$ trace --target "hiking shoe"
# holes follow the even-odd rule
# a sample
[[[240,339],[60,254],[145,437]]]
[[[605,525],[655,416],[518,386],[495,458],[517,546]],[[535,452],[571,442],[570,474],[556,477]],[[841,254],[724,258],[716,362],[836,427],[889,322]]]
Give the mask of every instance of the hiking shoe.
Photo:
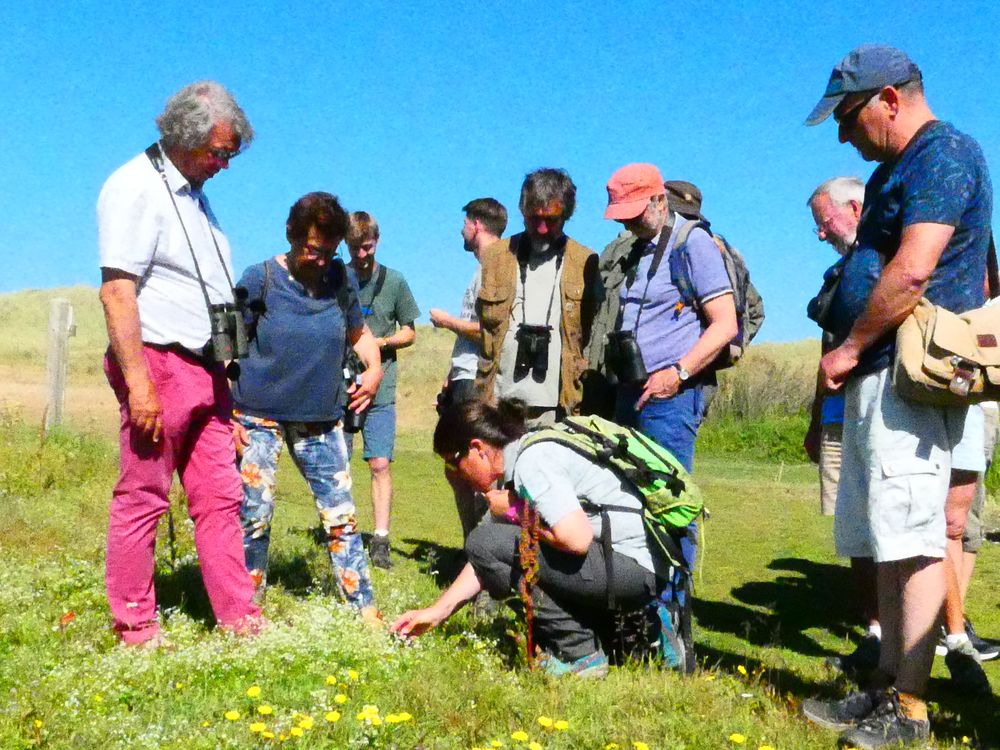
[[[678,631],[678,619],[674,615],[677,608],[660,602],[656,606],[657,619],[659,623],[658,644],[658,649],[662,659],[662,663],[665,668],[687,674],[687,660],[688,650]]]
[[[388,536],[376,536],[372,536],[369,546],[369,557],[373,566],[384,569],[389,569],[393,566],[390,557],[390,544]]]
[[[945,656],[945,663],[949,671],[952,684],[961,690],[974,695],[991,695],[991,687],[983,669],[978,660],[978,653],[970,641],[965,641],[957,648],[948,650]]]
[[[838,746],[855,748],[859,750],[874,750],[892,745],[905,745],[929,737],[929,722],[925,720],[914,720],[904,715],[900,707],[898,695],[892,690],[874,710],[856,726],[842,733],[838,740]]]
[[[836,701],[827,701],[816,699],[805,700],[801,705],[801,711],[804,717],[814,723],[829,729],[842,730],[850,728],[872,713],[884,697],[884,691],[868,690],[849,693],[846,697]]]
[[[994,642],[979,637],[974,628],[970,620],[965,619],[965,630],[973,646],[979,654],[979,662],[988,661],[993,659],[1000,655],[1000,646]]]
[[[826,664],[850,677],[859,673],[873,670],[878,667],[880,652],[880,637],[870,633],[862,638],[854,652],[845,656],[834,656],[826,658]]]
[[[560,677],[564,675],[573,675],[580,678],[588,678],[593,679],[606,677],[609,672],[609,662],[603,651],[599,650],[591,654],[569,662],[562,661],[550,653],[543,653],[538,663],[539,668],[547,675],[555,677]]]

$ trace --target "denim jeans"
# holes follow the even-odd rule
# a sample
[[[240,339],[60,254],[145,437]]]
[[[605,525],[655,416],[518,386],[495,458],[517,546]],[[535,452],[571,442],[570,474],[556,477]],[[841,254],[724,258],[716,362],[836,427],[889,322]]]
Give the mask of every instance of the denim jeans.
[[[237,413],[236,418],[247,431],[250,443],[243,452],[240,467],[244,493],[240,516],[247,567],[260,592],[266,584],[267,563],[274,506],[277,462],[284,442],[288,443],[292,459],[311,488],[323,528],[336,583],[345,600],[357,609],[373,605],[373,594],[368,563],[357,528],[346,445],[340,423],[313,423],[279,422]]]

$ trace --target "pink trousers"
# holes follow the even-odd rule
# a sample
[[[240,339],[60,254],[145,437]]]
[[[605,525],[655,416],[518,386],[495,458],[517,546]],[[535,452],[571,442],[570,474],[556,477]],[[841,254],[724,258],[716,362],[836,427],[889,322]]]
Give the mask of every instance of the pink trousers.
[[[130,424],[127,390],[121,370],[111,354],[105,358],[106,375],[120,403],[120,475],[111,501],[106,557],[106,588],[116,630],[125,643],[140,643],[154,637],[159,629],[153,583],[155,534],[158,521],[169,508],[168,494],[175,470],[186,493],[204,584],[219,626],[239,630],[252,627],[261,612],[252,601],[254,586],[246,568],[239,517],[243,486],[236,466],[232,432],[230,424],[231,406],[229,387],[221,366],[207,368],[192,356],[146,346],[143,353],[162,408],[163,432],[157,444]]]

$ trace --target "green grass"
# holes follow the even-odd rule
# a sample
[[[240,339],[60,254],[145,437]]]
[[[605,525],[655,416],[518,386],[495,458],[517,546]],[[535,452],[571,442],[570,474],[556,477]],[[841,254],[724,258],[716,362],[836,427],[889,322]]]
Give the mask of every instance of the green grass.
[[[528,671],[508,631],[519,630],[506,611],[479,620],[463,610],[442,629],[408,647],[361,624],[329,595],[327,561],[312,539],[316,518],[305,485],[287,460],[281,467],[270,590],[264,611],[274,625],[258,639],[240,640],[210,629],[210,614],[199,580],[190,529],[179,497],[173,510],[177,538],[173,550],[162,527],[158,547],[157,588],[172,652],[135,653],[114,645],[103,590],[102,552],[107,500],[115,473],[115,447],[104,437],[57,432],[41,444],[35,429],[7,416],[0,445],[0,533],[6,553],[0,588],[0,747],[224,748],[265,745],[248,727],[259,719],[278,735],[310,716],[315,725],[294,742],[301,747],[486,747],[493,739],[520,748],[510,735],[521,729],[546,748],[629,747],[637,740],[657,749],[734,747],[729,735],[744,735],[746,747],[827,748],[835,737],[796,718],[795,705],[804,697],[835,692],[834,676],[821,664],[823,655],[846,650],[856,630],[845,604],[851,595],[847,578],[830,554],[830,522],[818,514],[813,467],[702,454],[696,472],[713,515],[705,527],[704,559],[698,579],[696,639],[703,668],[689,680],[636,665],[616,670],[604,683],[554,682]],[[435,596],[451,568],[460,535],[450,493],[421,433],[403,435],[395,468],[395,569],[374,572],[378,600],[388,619]],[[992,707],[965,701],[937,678],[932,685],[939,747],[960,746],[962,736],[998,737]],[[987,634],[1000,629],[987,581],[996,580],[1000,559],[991,545],[982,553],[971,597],[972,616]],[[410,721],[373,727],[355,717],[366,703],[377,706],[382,717],[407,711]],[[367,471],[355,466],[355,486],[365,528],[369,528]],[[567,720],[567,731],[544,730],[538,716]],[[331,725],[323,717],[336,709],[342,718]],[[273,707],[267,718],[255,713],[259,704]],[[245,694],[253,684],[262,690],[255,700]]]

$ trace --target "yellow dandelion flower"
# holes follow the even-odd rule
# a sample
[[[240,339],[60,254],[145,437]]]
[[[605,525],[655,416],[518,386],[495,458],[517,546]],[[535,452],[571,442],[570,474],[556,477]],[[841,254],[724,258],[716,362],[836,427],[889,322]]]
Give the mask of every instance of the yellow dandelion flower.
[[[35,719],[33,723],[34,727],[37,729],[41,729],[43,725],[42,721],[38,719]]]
[[[329,723],[335,723],[341,719],[341,714],[337,711],[330,711],[325,714],[324,719]]]
[[[307,716],[303,716],[299,721],[299,725],[302,729],[307,730],[314,728],[314,721],[311,717]]]
[[[353,669],[349,669],[347,673],[349,680],[353,681],[355,682],[359,680],[359,673]]]
[[[759,746],[758,750],[773,750],[775,749],[771,746],[766,744],[764,745]]]
[[[412,715],[407,712],[401,712],[397,714],[399,722],[407,722],[413,719]]]
[[[544,728],[548,729],[553,727],[554,721],[551,717],[545,716],[538,716],[537,720],[538,724]]]
[[[542,745],[536,741],[532,741],[528,745],[529,750],[542,750]]]
[[[268,731],[264,731],[261,733],[261,737],[265,739],[274,739],[276,735],[272,732]]]
[[[252,699],[260,696],[261,692],[261,688],[257,685],[253,685],[246,690],[246,696]]]
[[[567,720],[561,719],[555,721],[553,726],[555,730],[561,731],[565,731],[569,728],[569,724]]]
[[[240,719],[240,715],[238,711],[234,710],[230,710],[225,712],[224,716],[227,720],[232,721],[236,721]]]
[[[270,706],[265,704],[257,706],[257,712],[261,715],[269,715],[273,714],[273,708]]]
[[[746,742],[746,738],[743,734],[737,733],[733,733],[728,738],[732,743],[737,744],[743,744]]]
[[[262,722],[255,722],[250,724],[249,731],[253,733],[263,733],[266,729],[266,725]]]
[[[334,696],[334,702],[338,704],[345,704],[348,700],[348,696],[342,693],[338,693],[338,694]]]
[[[737,670],[741,675],[746,676],[747,676],[748,673],[746,667],[743,665],[738,665]]]
[[[528,734],[521,730],[516,730],[511,735],[511,739],[512,739],[518,742],[527,742],[529,738]]]
[[[299,727],[293,727],[289,730],[289,734],[294,737],[302,737],[304,733],[303,729]]]
[[[716,679],[717,675],[713,673],[714,674],[708,674],[703,677],[707,681],[713,681]]]
[[[174,686],[176,690],[180,690],[184,688],[184,684],[180,682],[176,682]]]
[[[503,742],[499,740],[495,739],[491,741],[490,746],[494,748],[500,748],[504,746]]]
[[[104,699],[102,695],[98,693],[92,696],[92,701],[95,703],[102,703]]]
[[[201,725],[204,728],[206,728],[210,726],[210,722],[206,720],[207,721],[203,721]]]
[[[649,750],[649,746],[645,743],[640,741],[634,741],[633,746],[634,750]]]
[[[962,736],[961,741],[962,744],[966,744],[967,745],[971,743],[971,738],[967,736]]]
[[[612,742],[605,745],[605,750],[618,750],[619,746],[617,743]],[[638,743],[641,744],[643,743]]]
[[[338,681],[335,675],[327,675],[325,679],[326,684],[331,686],[336,685]]]
[[[382,719],[376,715],[371,717],[369,721],[372,726],[380,726],[382,723]]]
[[[284,734],[279,734],[278,739],[280,742],[284,742],[289,738]]]

